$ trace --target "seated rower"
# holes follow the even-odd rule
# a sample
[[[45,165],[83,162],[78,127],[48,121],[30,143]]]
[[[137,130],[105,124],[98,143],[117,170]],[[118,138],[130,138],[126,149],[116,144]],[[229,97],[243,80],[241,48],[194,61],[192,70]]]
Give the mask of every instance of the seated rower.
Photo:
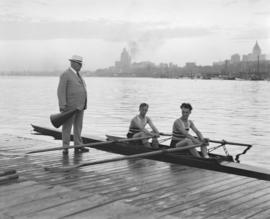
[[[208,139],[204,139],[204,138],[200,131],[197,129],[192,121],[188,119],[190,115],[192,110],[192,106],[188,103],[183,103],[180,107],[182,112],[182,116],[180,118],[176,119],[173,125],[173,129],[172,140],[170,146],[173,147],[178,147],[189,146],[202,143],[204,144],[201,147],[201,153],[204,158],[209,158],[209,155],[208,155],[206,146],[208,145],[207,140]],[[190,153],[194,156],[199,157],[201,157],[197,150],[194,147],[193,149],[189,149]],[[193,136],[188,133],[191,128],[196,134],[198,138],[193,137]]]
[[[153,148],[157,149],[159,144],[157,138],[158,136],[159,138],[159,132],[157,128],[156,128],[151,120],[146,114],[148,110],[149,106],[147,103],[141,103],[139,107],[139,115],[137,115],[131,120],[128,133],[127,132],[127,137],[129,138],[148,137],[146,136],[152,137],[152,147],[148,141],[148,139],[143,139],[142,141],[143,145],[149,148]],[[149,131],[145,128],[147,124],[151,127],[152,131],[151,132]]]

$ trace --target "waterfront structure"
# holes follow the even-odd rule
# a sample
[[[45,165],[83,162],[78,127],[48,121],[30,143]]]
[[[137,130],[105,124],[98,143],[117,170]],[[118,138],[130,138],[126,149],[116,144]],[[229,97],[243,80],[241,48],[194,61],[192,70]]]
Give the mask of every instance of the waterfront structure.
[[[200,76],[198,67],[195,62],[187,62],[184,67],[184,70],[185,76],[193,78],[195,77],[199,77]]]
[[[240,55],[238,54],[233,54],[231,57],[231,63],[239,63],[241,60]]]
[[[263,52],[262,51],[257,41],[256,42],[253,48],[251,53],[244,55],[243,54],[242,61],[246,62],[255,61],[261,60],[259,61],[265,61],[266,59],[266,55],[261,53]]]
[[[104,69],[99,69],[94,72],[88,73],[88,75],[98,76],[131,77],[149,77],[172,78],[201,78],[206,79],[215,78],[231,80],[238,78],[249,80],[269,80],[270,76],[270,61],[265,59],[267,55],[263,54],[258,42],[256,41],[250,54],[245,55],[244,54],[242,60],[240,54],[236,53],[232,55],[229,59],[213,62],[213,64],[208,66],[202,66],[198,65],[194,62],[186,62],[185,66],[180,67],[172,63],[163,63],[157,64],[147,61],[137,62],[133,62],[129,51],[125,48],[121,51],[120,60],[115,62],[115,65]]]
[[[116,61],[115,64],[115,68],[117,69],[118,73],[127,73],[129,71],[131,64],[131,57],[127,50],[126,49],[125,47],[122,52],[120,57],[120,61]]]

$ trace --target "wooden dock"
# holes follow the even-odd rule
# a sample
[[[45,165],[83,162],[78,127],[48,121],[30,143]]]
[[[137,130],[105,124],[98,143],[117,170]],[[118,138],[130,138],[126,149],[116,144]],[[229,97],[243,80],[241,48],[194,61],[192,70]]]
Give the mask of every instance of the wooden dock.
[[[122,218],[217,218],[269,218],[270,212],[270,182],[262,180],[179,165],[144,159],[114,162],[80,168],[70,172],[62,172],[54,173],[43,170],[45,166],[58,166],[78,164],[81,162],[92,161],[120,156],[93,149],[89,153],[75,154],[70,150],[69,155],[65,156],[59,151],[29,155],[25,156],[26,152],[37,149],[61,145],[60,141],[50,142],[7,135],[1,135],[0,142],[0,170],[15,169],[20,178],[0,182],[0,218]]]

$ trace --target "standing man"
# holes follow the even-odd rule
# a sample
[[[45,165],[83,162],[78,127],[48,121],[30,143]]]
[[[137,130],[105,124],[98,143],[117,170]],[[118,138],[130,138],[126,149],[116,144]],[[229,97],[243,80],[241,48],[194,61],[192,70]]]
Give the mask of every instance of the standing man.
[[[77,145],[82,144],[81,134],[83,123],[84,110],[87,108],[87,93],[86,86],[85,82],[79,73],[81,69],[83,60],[81,56],[74,55],[69,59],[70,63],[70,67],[60,76],[57,93],[58,97],[59,107],[61,112],[67,111],[73,109],[77,109],[73,116],[66,121],[62,126],[62,141],[63,147],[69,146],[70,140],[71,129],[73,125],[74,140],[74,144]],[[79,148],[75,148],[75,153],[82,152],[88,152],[89,149],[83,147]],[[68,154],[68,149],[64,149],[62,154]]]

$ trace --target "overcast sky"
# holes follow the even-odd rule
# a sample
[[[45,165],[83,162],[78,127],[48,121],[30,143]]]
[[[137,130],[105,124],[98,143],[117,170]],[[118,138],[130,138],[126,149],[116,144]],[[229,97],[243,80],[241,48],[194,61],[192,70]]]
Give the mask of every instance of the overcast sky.
[[[131,51],[133,61],[151,61],[157,64],[161,62],[172,63],[182,66],[187,62],[195,62],[199,65],[205,65],[230,58],[232,54],[237,53],[241,55],[250,53],[257,39],[264,54],[270,55],[270,0],[265,0],[0,0],[0,70],[20,70],[24,71],[47,70],[63,70],[69,65],[68,60],[74,53],[84,57],[84,70],[93,70],[114,65],[124,47]]]

